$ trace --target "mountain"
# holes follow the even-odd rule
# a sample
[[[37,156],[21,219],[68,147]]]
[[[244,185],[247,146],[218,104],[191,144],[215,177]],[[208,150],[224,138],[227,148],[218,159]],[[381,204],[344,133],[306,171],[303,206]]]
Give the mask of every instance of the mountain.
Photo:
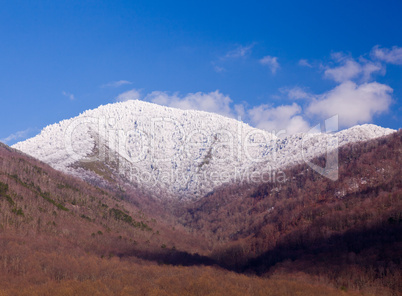
[[[240,121],[215,114],[199,111],[175,109],[140,101],[127,101],[108,105],[86,111],[78,116],[46,127],[40,134],[23,142],[17,143],[13,147],[47,163],[54,168],[104,187],[139,187],[150,195],[196,200],[225,184],[254,180],[271,179],[274,171],[287,166],[308,161],[315,157],[345,144],[377,138],[395,132],[375,125],[362,125],[335,133],[313,133],[293,135],[273,134],[252,127]]]

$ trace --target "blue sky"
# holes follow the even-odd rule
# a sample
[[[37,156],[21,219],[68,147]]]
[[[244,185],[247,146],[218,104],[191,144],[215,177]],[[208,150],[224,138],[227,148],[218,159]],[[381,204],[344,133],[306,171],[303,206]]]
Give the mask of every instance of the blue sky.
[[[252,125],[270,130],[286,129],[290,133],[302,131],[335,114],[339,115],[341,128],[368,122],[396,129],[401,127],[402,67],[401,1],[230,1],[201,1],[197,3],[190,1],[1,1],[0,18],[0,139],[10,145],[38,133],[45,126],[77,115],[85,110],[116,101],[136,98],[176,107],[206,110],[234,117],[240,116]]]

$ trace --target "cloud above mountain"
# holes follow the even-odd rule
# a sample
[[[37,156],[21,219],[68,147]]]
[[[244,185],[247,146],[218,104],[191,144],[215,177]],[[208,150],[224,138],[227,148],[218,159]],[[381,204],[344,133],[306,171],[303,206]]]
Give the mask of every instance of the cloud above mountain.
[[[247,113],[248,113],[249,120],[255,127],[267,130],[271,132],[286,131],[287,134],[293,134],[301,132],[305,132],[309,130],[309,123],[303,119],[301,115],[302,109],[298,104],[294,103],[290,105],[283,105],[276,107],[271,107],[267,105],[262,105],[249,109]]]
[[[234,113],[230,105],[232,101],[229,96],[227,96],[216,90],[216,91],[208,93],[199,92],[195,93],[190,93],[184,96],[180,96],[180,95],[176,93],[171,95],[166,92],[158,91],[154,91],[145,96],[145,100],[161,105],[182,109],[187,109],[198,110],[216,113],[226,116],[230,117],[234,117]]]
[[[381,61],[383,61],[387,63],[398,65],[402,65],[402,47],[393,46],[391,49],[386,48],[382,48],[378,45],[372,49],[371,55],[375,58]]]
[[[372,122],[375,116],[387,113],[393,101],[392,96],[393,90],[390,86],[375,81],[375,77],[386,74],[386,63],[397,64],[402,64],[402,48],[396,47],[389,49],[375,46],[369,54],[355,58],[348,54],[340,52],[332,53],[329,61],[325,64],[321,63],[318,69],[322,75],[321,79],[334,81],[335,85],[328,90],[318,93],[311,93],[308,88],[303,86],[285,87],[277,89],[281,95],[275,96],[278,100],[253,106],[246,103],[235,104],[230,96],[219,91],[190,93],[183,95],[177,92],[153,91],[143,96],[139,90],[132,89],[117,96],[116,101],[133,100],[140,99],[161,105],[177,108],[207,111],[242,120],[258,128],[277,132],[282,130],[289,134],[305,132],[321,121],[338,114],[340,128],[346,128],[354,125]],[[266,56],[257,61],[262,65],[267,66],[274,75],[280,67],[278,57]],[[225,58],[240,58],[249,54],[253,45],[248,46],[241,46],[226,54]],[[306,59],[300,59],[298,65],[310,68],[317,68],[317,63],[311,64]]]
[[[141,98],[141,94],[139,90],[135,89],[131,89],[133,90],[130,90],[120,94],[116,97],[116,101],[119,102],[131,100],[138,100]]]
[[[385,74],[385,68],[379,63],[370,61],[361,57],[358,61],[351,57],[347,56],[342,53],[333,53],[332,57],[336,65],[332,67],[328,66],[324,67],[326,68],[324,74],[325,78],[331,79],[336,82],[340,83],[351,80],[358,79],[365,82],[371,80],[374,73]]]
[[[339,122],[341,127],[349,127],[358,124],[370,122],[372,121],[374,115],[383,113],[387,111],[392,101],[391,95],[393,91],[391,87],[376,82],[366,83],[359,85],[351,81],[346,81],[331,90],[316,97],[310,104],[307,109],[308,113],[315,115],[322,119],[330,117],[334,115],[339,115]]]

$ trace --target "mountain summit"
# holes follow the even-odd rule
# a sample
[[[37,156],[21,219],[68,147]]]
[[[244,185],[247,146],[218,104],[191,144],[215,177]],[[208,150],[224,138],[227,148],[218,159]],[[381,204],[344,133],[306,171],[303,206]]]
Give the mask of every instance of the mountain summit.
[[[193,199],[206,194],[223,184],[234,182],[273,182],[287,177],[277,173],[280,169],[293,164],[308,161],[316,156],[330,152],[338,147],[348,143],[367,140],[390,134],[393,130],[371,125],[356,126],[336,133],[312,133],[291,135],[277,134],[254,128],[240,121],[212,113],[200,111],[175,109],[137,100],[131,100],[107,105],[83,112],[78,116],[46,127],[37,136],[14,145],[13,147],[41,160],[54,168],[93,182],[108,184],[115,183],[138,187],[154,192],[162,192],[167,196]]]

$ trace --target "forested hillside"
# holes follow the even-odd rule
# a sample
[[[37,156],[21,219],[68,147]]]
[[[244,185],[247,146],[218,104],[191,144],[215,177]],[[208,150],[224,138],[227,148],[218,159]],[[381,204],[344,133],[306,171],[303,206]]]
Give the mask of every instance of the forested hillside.
[[[283,183],[238,184],[222,187],[194,203],[164,201],[134,190],[126,191],[122,187],[111,190],[97,188],[76,178],[63,174],[36,160],[4,145],[0,145],[0,295],[296,295],[401,295],[402,201],[401,163],[402,131],[383,138],[344,146],[339,153],[339,180],[334,182],[324,178],[303,164],[285,169],[287,181]],[[313,161],[322,165],[325,159],[318,158]]]
[[[402,143],[402,131],[392,135],[371,141],[346,145],[339,150],[339,179],[335,182],[322,177],[306,165],[300,165],[284,170],[288,180],[284,183],[245,184],[241,186],[232,185],[220,189],[184,210],[178,211],[181,223],[202,235],[214,245],[214,251],[212,257],[226,267],[237,271],[262,275],[301,272],[326,278],[337,286],[361,290],[372,286],[381,289],[386,287],[391,291],[402,291],[401,281],[402,275],[402,171],[401,167]],[[325,159],[321,157],[313,161],[324,167]]]

